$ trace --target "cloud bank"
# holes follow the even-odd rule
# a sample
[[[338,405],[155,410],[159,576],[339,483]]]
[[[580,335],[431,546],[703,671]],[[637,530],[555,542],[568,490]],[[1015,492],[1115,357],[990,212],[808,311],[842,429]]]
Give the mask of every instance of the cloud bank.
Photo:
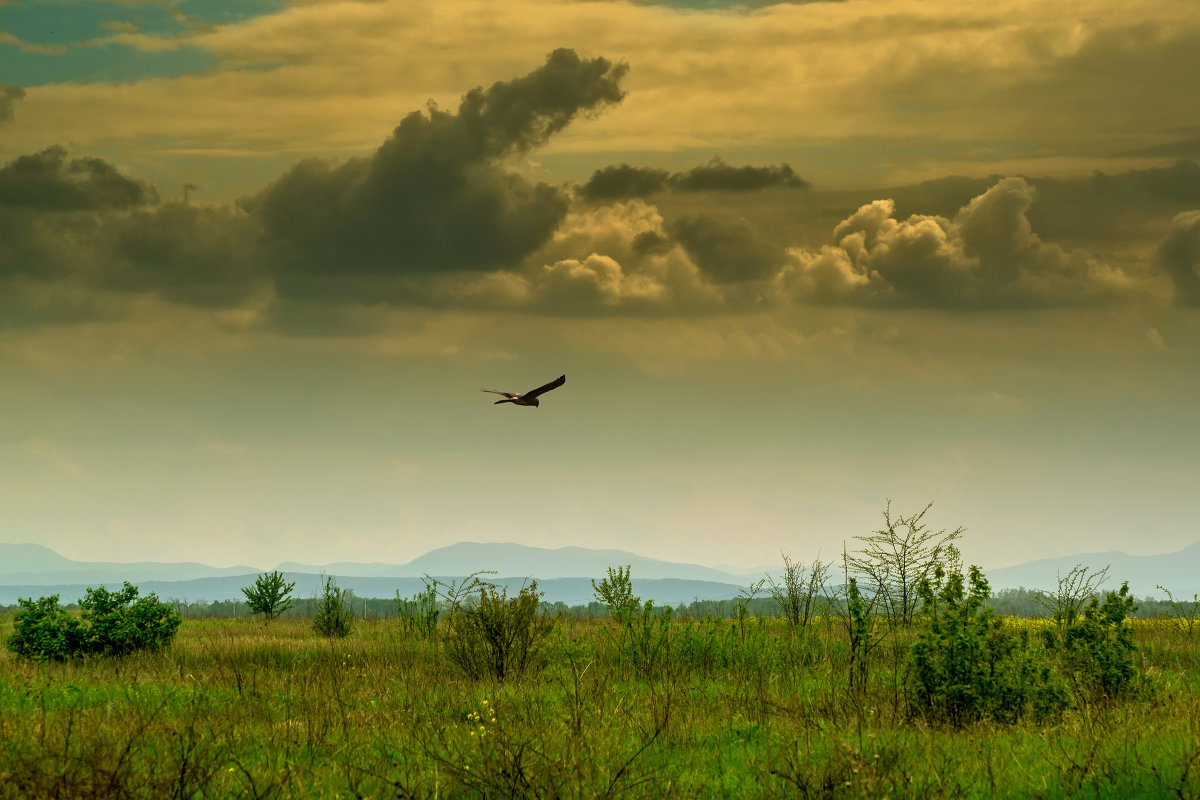
[[[200,309],[244,311],[262,325],[290,333],[320,334],[369,330],[380,309],[506,310],[558,316],[594,315],[695,316],[817,305],[969,310],[1096,306],[1144,298],[1157,275],[1182,306],[1200,305],[1200,212],[1173,210],[1155,255],[1139,266],[1045,239],[1038,228],[1060,220],[1060,230],[1086,238],[1111,225],[1125,197],[1149,216],[1200,198],[1200,168],[1186,160],[1171,167],[1068,182],[1043,181],[1045,191],[1019,176],[928,182],[842,211],[840,222],[805,223],[814,235],[798,241],[785,210],[803,208],[811,192],[758,192],[811,188],[789,165],[733,166],[718,158],[681,172],[620,164],[596,170],[583,187],[534,180],[523,161],[582,116],[597,114],[624,101],[625,65],[559,48],[527,75],[467,91],[453,112],[431,105],[407,115],[372,155],[347,161],[301,160],[254,194],[226,207],[161,201],[154,187],[101,158],[73,157],[60,145],[15,158],[0,168],[0,280],[10,279],[7,307],[37,296],[10,320],[60,322],[116,314],[117,298],[146,296]],[[75,300],[54,312],[38,282],[57,287]],[[105,296],[101,304],[79,301],[90,290]],[[899,204],[921,209],[904,217]]]

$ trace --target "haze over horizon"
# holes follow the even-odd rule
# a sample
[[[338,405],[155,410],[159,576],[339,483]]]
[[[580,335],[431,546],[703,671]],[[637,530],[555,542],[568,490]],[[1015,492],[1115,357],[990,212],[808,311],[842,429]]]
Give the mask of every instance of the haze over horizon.
[[[752,2],[525,0],[495,4],[264,0],[101,3],[0,3],[0,542],[37,542],[79,561],[196,561],[216,565],[408,560],[461,540],[615,548],[666,560],[748,567],[777,562],[781,548],[806,561],[878,528],[885,504],[906,515],[931,503],[932,528],[966,527],[964,557],[989,568],[1081,552],[1168,553],[1200,539],[1200,7],[1166,0]],[[523,392],[565,373],[568,379],[535,409],[493,405],[481,388]]]

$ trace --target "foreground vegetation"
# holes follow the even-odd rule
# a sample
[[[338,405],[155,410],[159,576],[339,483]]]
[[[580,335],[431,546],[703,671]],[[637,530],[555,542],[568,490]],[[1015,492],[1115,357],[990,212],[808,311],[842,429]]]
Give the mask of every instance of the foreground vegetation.
[[[20,612],[0,619],[0,798],[538,797],[1200,798],[1200,633],[1196,603],[1169,601],[1174,617],[1141,620],[1129,591],[1097,592],[1105,573],[1076,568],[1035,598],[1043,619],[999,615],[982,571],[964,567],[953,543],[963,531],[930,531],[919,514],[892,516],[889,504],[882,528],[841,559],[841,582],[832,586],[833,563],[801,564],[784,555],[784,573],[748,587],[722,616],[679,613],[635,596],[628,566],[592,583],[601,616],[548,615],[533,582],[514,593],[478,574],[446,584],[430,578],[423,593],[393,601],[393,617],[379,618],[328,577],[321,598],[289,608],[291,586],[277,573],[264,574],[243,592],[258,619],[182,619],[177,610],[128,586],[119,594],[91,590],[77,617],[52,598],[22,601]],[[764,592],[774,613],[760,617]]]
[[[356,620],[352,636],[320,637],[308,620],[187,620],[170,649],[121,657],[93,656],[56,664],[0,655],[0,796],[13,797],[668,797],[1195,797],[1200,791],[1200,644],[1177,620],[1131,621],[1140,687],[1118,698],[1078,703],[1051,718],[1005,724],[986,718],[957,728],[912,717],[905,671],[915,634],[899,631],[882,637],[872,651],[865,681],[852,686],[851,655],[841,618],[821,616],[802,629],[782,619],[673,620],[666,624],[671,649],[650,665],[635,658],[614,621],[559,618],[540,646],[541,664],[506,682],[470,677],[449,663],[443,638],[393,620]],[[1001,619],[1003,626],[1038,629],[1055,622]],[[13,632],[11,615],[0,624],[0,637]]]

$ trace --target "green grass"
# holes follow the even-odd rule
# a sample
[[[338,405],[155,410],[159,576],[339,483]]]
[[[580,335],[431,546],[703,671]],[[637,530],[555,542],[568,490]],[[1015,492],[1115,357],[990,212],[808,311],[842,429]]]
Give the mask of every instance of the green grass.
[[[845,633],[825,619],[796,636],[779,620],[751,621],[743,637],[733,621],[673,622],[674,648],[662,668],[644,672],[620,655],[608,621],[563,620],[552,635],[545,668],[506,684],[462,679],[451,669],[437,641],[405,637],[397,620],[358,621],[347,639],[325,640],[300,619],[248,620],[185,620],[172,647],[161,653],[43,665],[0,654],[0,797],[224,798],[229,797],[905,797],[1184,798],[1200,796],[1200,642],[1170,622],[1136,621],[1143,689],[1128,699],[1073,709],[1052,723],[939,728],[906,718],[901,672],[909,640],[890,636],[873,652],[868,687],[853,693],[848,686]],[[0,620],[0,637],[12,632],[12,615]]]

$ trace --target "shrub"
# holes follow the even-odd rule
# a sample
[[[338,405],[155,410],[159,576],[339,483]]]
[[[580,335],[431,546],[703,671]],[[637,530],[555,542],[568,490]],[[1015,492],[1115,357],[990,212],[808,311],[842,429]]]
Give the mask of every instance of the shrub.
[[[1087,601],[1096,597],[1099,587],[1107,578],[1109,566],[1096,570],[1078,564],[1065,575],[1059,575],[1056,589],[1053,593],[1038,591],[1035,596],[1038,603],[1061,625],[1070,625],[1075,621]]]
[[[802,563],[793,560],[789,553],[782,553],[784,568],[780,582],[768,577],[770,593],[781,614],[792,627],[805,627],[818,610],[820,596],[824,593],[832,565],[819,559],[814,560],[810,567],[805,567]]]
[[[262,614],[265,621],[271,620],[290,608],[293,602],[290,596],[295,584],[294,582],[285,582],[283,574],[277,571],[258,575],[253,586],[241,588],[246,597],[248,607],[253,614]]]
[[[923,581],[933,577],[936,567],[945,565],[956,556],[951,546],[966,530],[960,526],[952,531],[931,529],[923,521],[932,503],[920,511],[907,517],[896,515],[893,519],[889,501],[883,513],[885,527],[867,536],[854,537],[866,545],[852,555],[844,554],[843,559],[848,571],[868,579],[866,583],[875,588],[873,601],[879,601],[892,624],[906,627],[911,624],[919,605],[918,588]]]
[[[648,677],[667,666],[670,660],[673,641],[672,632],[672,608],[668,605],[657,611],[652,600],[647,600],[640,609],[640,613],[630,615],[623,621],[627,634],[624,640],[623,654],[641,674]]]
[[[7,648],[20,657],[38,660],[63,660],[83,652],[83,633],[81,620],[62,609],[58,602],[59,595],[52,595],[35,600],[28,598],[19,599],[20,610],[16,614],[13,632],[6,641]]]
[[[159,602],[155,593],[139,599],[139,589],[126,580],[120,592],[111,592],[103,587],[89,588],[80,603],[85,624],[85,639],[87,653],[121,656],[139,650],[155,650],[163,648],[171,642],[182,620],[178,612],[168,604]]]
[[[505,588],[481,581],[476,584],[478,595],[475,603],[459,602],[451,608],[446,648],[448,659],[471,678],[491,677],[499,681],[519,676],[542,663],[541,646],[554,624],[548,616],[538,613],[540,595],[535,581],[522,588],[517,596],[509,598]]]
[[[397,609],[405,633],[430,639],[435,633],[440,612],[437,597],[438,580],[428,579],[424,590],[415,594],[409,599],[402,598],[397,589],[396,596]]]
[[[82,655],[101,655],[122,656],[140,650],[158,650],[170,644],[183,618],[168,604],[159,602],[154,593],[141,598],[137,587],[125,581],[121,592],[111,592],[103,587],[87,589],[86,596],[80,601],[81,617],[74,617],[59,606],[57,595],[37,599],[21,599],[13,633],[6,642],[8,649],[19,656],[39,660],[61,660]]]
[[[964,586],[963,574],[956,571],[946,575],[940,567],[935,570],[934,581],[924,580],[917,590],[926,614],[923,626],[911,648],[906,677],[910,715],[959,726],[985,718],[1009,723],[1029,714],[1039,718],[1054,715],[1066,707],[1066,694],[1044,657],[1031,647],[1027,631],[1016,632],[1006,629],[986,603],[990,587],[977,566],[969,569],[969,593]]]
[[[1135,657],[1137,650],[1127,618],[1137,607],[1129,594],[1127,582],[1122,584],[1118,592],[1107,592],[1103,604],[1093,597],[1081,614],[1056,615],[1057,628],[1042,631],[1047,647],[1058,653],[1065,671],[1083,701],[1090,701],[1117,697],[1130,691],[1136,678]]]
[[[313,622],[314,630],[327,637],[344,637],[350,633],[352,628],[352,616],[350,606],[352,590],[339,588],[332,577],[325,577],[322,595],[317,601]]]

